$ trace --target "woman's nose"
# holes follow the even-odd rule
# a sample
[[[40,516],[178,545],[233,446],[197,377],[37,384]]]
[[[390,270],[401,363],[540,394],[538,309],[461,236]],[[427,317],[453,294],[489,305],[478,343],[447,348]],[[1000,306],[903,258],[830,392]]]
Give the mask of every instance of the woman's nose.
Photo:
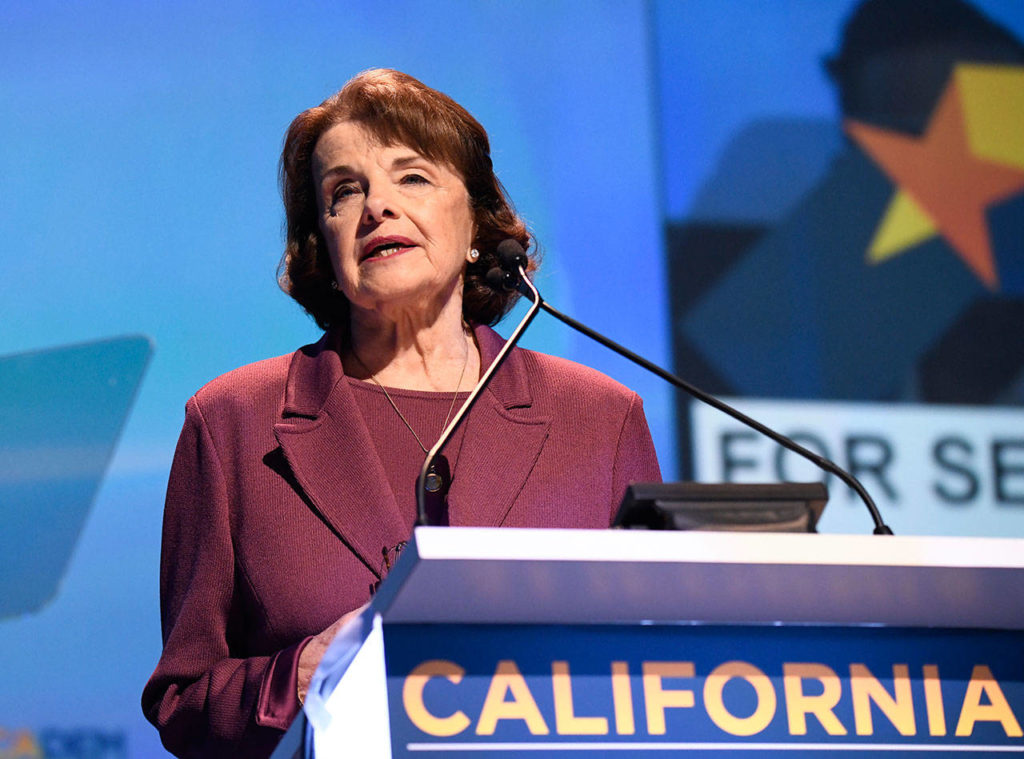
[[[399,215],[397,202],[393,194],[386,189],[378,185],[376,188],[372,187],[368,189],[367,195],[364,203],[363,222],[367,224],[378,223],[389,218],[395,218]]]

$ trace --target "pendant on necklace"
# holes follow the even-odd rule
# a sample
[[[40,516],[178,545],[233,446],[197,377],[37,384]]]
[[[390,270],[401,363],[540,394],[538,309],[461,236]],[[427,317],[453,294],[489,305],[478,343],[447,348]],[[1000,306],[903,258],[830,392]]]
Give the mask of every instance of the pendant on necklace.
[[[449,463],[443,454],[438,454],[428,469],[424,484],[425,489],[428,493],[435,494],[437,493],[446,494],[451,479]]]
[[[442,488],[444,484],[443,478],[436,470],[436,466],[432,464],[427,473],[425,481],[425,488],[428,492],[433,493],[439,492]]]
[[[450,466],[445,456],[439,453],[435,458],[427,473],[424,483],[425,495],[425,505],[429,525],[447,526],[449,522],[448,517],[448,507],[446,497],[452,480]]]

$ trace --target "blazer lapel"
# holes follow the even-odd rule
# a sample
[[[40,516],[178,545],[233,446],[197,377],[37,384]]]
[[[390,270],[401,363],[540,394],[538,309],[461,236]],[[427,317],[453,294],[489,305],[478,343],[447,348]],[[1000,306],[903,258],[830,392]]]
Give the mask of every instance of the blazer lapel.
[[[378,577],[382,569],[383,550],[409,538],[407,529],[362,416],[345,379],[341,361],[328,333],[315,345],[306,347],[295,353],[290,366],[282,421],[275,425],[274,432],[292,472],[307,502],[329,526]]]
[[[540,454],[548,435],[551,420],[538,414],[534,408],[527,370],[519,354],[513,351],[495,374],[490,385],[463,423],[467,427],[459,451],[448,499],[450,525],[497,526],[501,524],[524,486]],[[486,326],[478,326],[474,331],[481,353],[481,364],[486,368],[491,362],[505,341]]]

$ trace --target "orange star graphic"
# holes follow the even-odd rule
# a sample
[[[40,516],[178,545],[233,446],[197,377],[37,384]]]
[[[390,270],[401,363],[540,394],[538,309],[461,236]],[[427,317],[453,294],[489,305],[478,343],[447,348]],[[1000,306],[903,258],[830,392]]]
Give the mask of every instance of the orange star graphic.
[[[923,136],[917,137],[877,127],[853,120],[845,120],[844,129],[895,184],[915,201],[968,267],[991,290],[999,286],[986,216],[986,209],[1024,189],[1024,172],[974,156],[969,147],[961,101],[956,81],[952,77],[935,110]]]

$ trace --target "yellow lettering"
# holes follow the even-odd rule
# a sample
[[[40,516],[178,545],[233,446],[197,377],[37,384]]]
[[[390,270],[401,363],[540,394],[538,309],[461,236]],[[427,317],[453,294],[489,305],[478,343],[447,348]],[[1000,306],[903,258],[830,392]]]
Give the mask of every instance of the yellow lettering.
[[[718,727],[732,735],[749,736],[761,732],[769,725],[775,714],[777,703],[776,693],[769,678],[758,668],[748,663],[737,661],[731,661],[718,666],[706,677],[703,694],[704,702],[709,715]],[[734,677],[739,677],[747,681],[754,689],[757,699],[757,704],[753,713],[747,717],[738,717],[729,712],[724,703],[723,692],[726,684]]]
[[[929,730],[929,734],[933,736],[946,736],[946,725],[940,679],[937,665],[924,665],[923,669],[925,698]]]
[[[608,720],[603,717],[576,717],[574,713],[571,678],[567,661],[553,661],[552,666],[552,681],[556,726],[556,730],[559,735],[608,735]]]
[[[523,677],[514,661],[510,660],[503,660],[498,663],[487,693],[476,728],[476,733],[480,735],[494,735],[498,719],[516,719],[523,720],[532,735],[547,735],[549,730]],[[506,693],[511,693],[512,701],[505,701]]]
[[[612,690],[617,735],[631,735],[635,733],[633,702],[630,678],[627,661],[613,661],[611,666],[612,672]]]
[[[665,690],[662,683],[662,677],[685,678],[693,678],[695,673],[693,662],[651,662],[645,661],[642,665],[642,674],[646,713],[648,735],[661,735],[666,734],[665,709],[672,707],[693,707],[695,702],[693,690]]]
[[[998,683],[993,676],[989,667],[981,665],[975,665],[972,672],[955,732],[955,736],[968,736],[972,734],[976,721],[997,721],[1001,723],[1007,737],[1022,737],[1022,731],[1019,723],[1013,713]],[[990,702],[986,705],[980,704],[983,693]]]
[[[453,736],[463,731],[470,723],[469,718],[460,710],[448,717],[437,717],[427,710],[423,700],[423,694],[427,681],[433,677],[444,677],[450,682],[458,686],[466,672],[458,664],[445,660],[428,660],[418,665],[404,680],[402,696],[404,708],[412,723],[420,730],[430,735],[442,737]]]
[[[864,664],[850,664],[850,681],[855,721],[855,730],[858,735],[873,735],[873,726],[871,705],[873,701],[902,736],[916,735],[916,728],[908,666],[903,664],[893,664],[893,682],[894,696],[890,695]]]
[[[783,667],[783,678],[790,735],[803,735],[807,734],[806,715],[813,714],[830,735],[846,735],[847,731],[832,711],[839,701],[841,694],[841,683],[834,671],[825,665],[812,663],[785,663]],[[818,695],[805,695],[802,682],[806,678],[813,678],[821,681],[823,692]]]

